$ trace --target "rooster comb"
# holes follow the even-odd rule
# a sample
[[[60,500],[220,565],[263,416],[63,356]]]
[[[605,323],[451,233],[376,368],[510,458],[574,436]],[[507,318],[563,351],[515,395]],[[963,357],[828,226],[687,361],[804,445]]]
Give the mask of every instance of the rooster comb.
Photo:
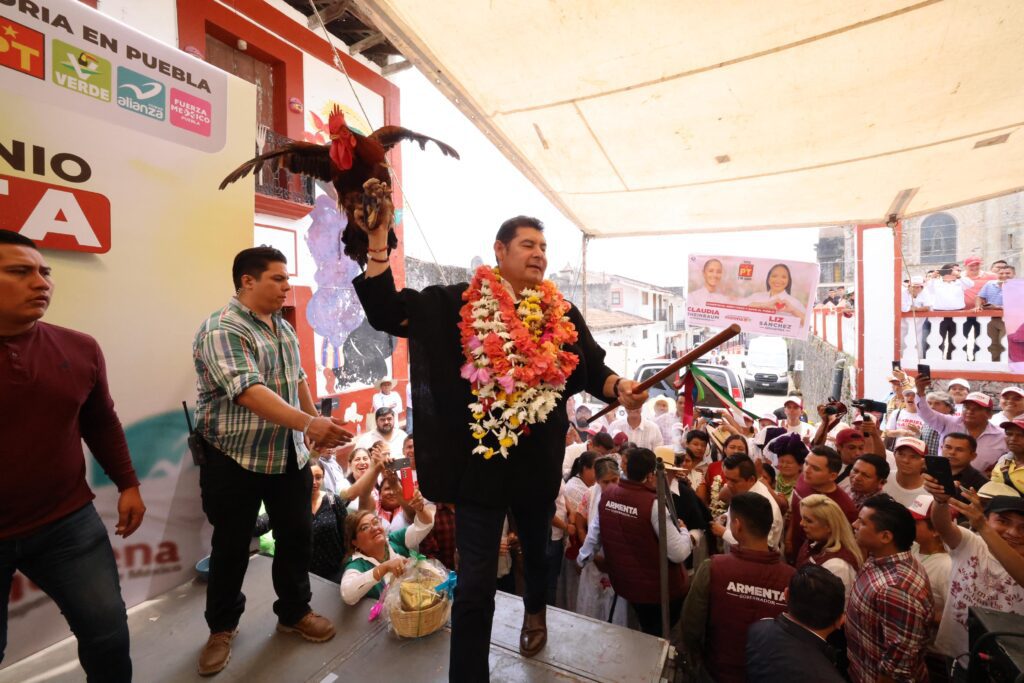
[[[344,114],[338,105],[335,104],[329,116],[328,122],[328,126],[331,132],[339,132],[340,127],[346,126],[346,122]]]

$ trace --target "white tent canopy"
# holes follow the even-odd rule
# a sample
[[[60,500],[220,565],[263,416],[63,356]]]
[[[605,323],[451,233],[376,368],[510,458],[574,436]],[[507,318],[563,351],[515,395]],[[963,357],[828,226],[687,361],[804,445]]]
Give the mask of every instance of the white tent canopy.
[[[1019,0],[712,0],[563,0],[443,0],[359,0],[382,32],[456,103],[554,203],[586,233],[595,236],[670,233],[883,221],[891,214],[911,216],[1024,188],[1024,67],[1024,3]]]

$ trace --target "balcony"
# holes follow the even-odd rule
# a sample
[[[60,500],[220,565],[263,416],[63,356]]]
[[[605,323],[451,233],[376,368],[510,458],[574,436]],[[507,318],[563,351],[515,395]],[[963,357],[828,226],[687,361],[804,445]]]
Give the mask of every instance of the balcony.
[[[1000,308],[980,311],[929,311],[901,314],[899,337],[901,362],[905,368],[912,368],[919,362],[928,364],[933,371],[951,371],[970,376],[974,373],[1009,373],[1008,358],[1005,340],[1006,332]],[[952,332],[951,348],[947,350],[942,338]],[[918,349],[923,346],[923,353]]]
[[[832,345],[841,351],[856,357],[858,352],[858,336],[856,332],[856,320],[853,310],[844,307],[824,306],[814,306],[811,333]]]
[[[275,172],[266,165],[256,176],[255,185],[257,195],[257,209],[261,206],[260,196],[276,200],[269,203],[277,205],[278,210],[270,210],[271,213],[299,214],[306,215],[315,202],[315,184],[312,178],[292,173],[284,169]],[[294,141],[289,138],[273,131],[267,131],[264,150],[272,150]]]

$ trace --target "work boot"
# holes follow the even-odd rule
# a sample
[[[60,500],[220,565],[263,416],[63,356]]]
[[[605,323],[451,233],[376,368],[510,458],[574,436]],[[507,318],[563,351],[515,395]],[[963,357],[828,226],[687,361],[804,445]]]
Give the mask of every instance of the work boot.
[[[546,620],[546,607],[542,607],[540,611],[534,614],[525,613],[520,638],[520,653],[525,657],[529,658],[534,656],[545,646],[547,637]]]
[[[231,641],[239,631],[235,630],[211,633],[207,642],[200,654],[198,662],[198,673],[202,676],[211,676],[218,673],[224,669],[228,663],[231,653]]]
[[[276,627],[278,632],[286,633],[293,632],[297,633],[307,640],[318,643],[327,641],[334,637],[336,631],[334,626],[330,620],[310,610],[297,624],[288,626],[279,622]]]

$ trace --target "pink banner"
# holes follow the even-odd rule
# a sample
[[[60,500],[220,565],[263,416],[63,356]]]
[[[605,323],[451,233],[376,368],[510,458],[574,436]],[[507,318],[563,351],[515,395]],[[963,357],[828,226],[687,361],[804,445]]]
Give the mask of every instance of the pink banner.
[[[689,260],[689,275],[687,301],[687,326],[722,328],[737,322],[745,332],[806,340],[811,320],[814,291],[819,278],[819,266],[815,263],[784,261],[769,259],[728,256],[690,255]]]

